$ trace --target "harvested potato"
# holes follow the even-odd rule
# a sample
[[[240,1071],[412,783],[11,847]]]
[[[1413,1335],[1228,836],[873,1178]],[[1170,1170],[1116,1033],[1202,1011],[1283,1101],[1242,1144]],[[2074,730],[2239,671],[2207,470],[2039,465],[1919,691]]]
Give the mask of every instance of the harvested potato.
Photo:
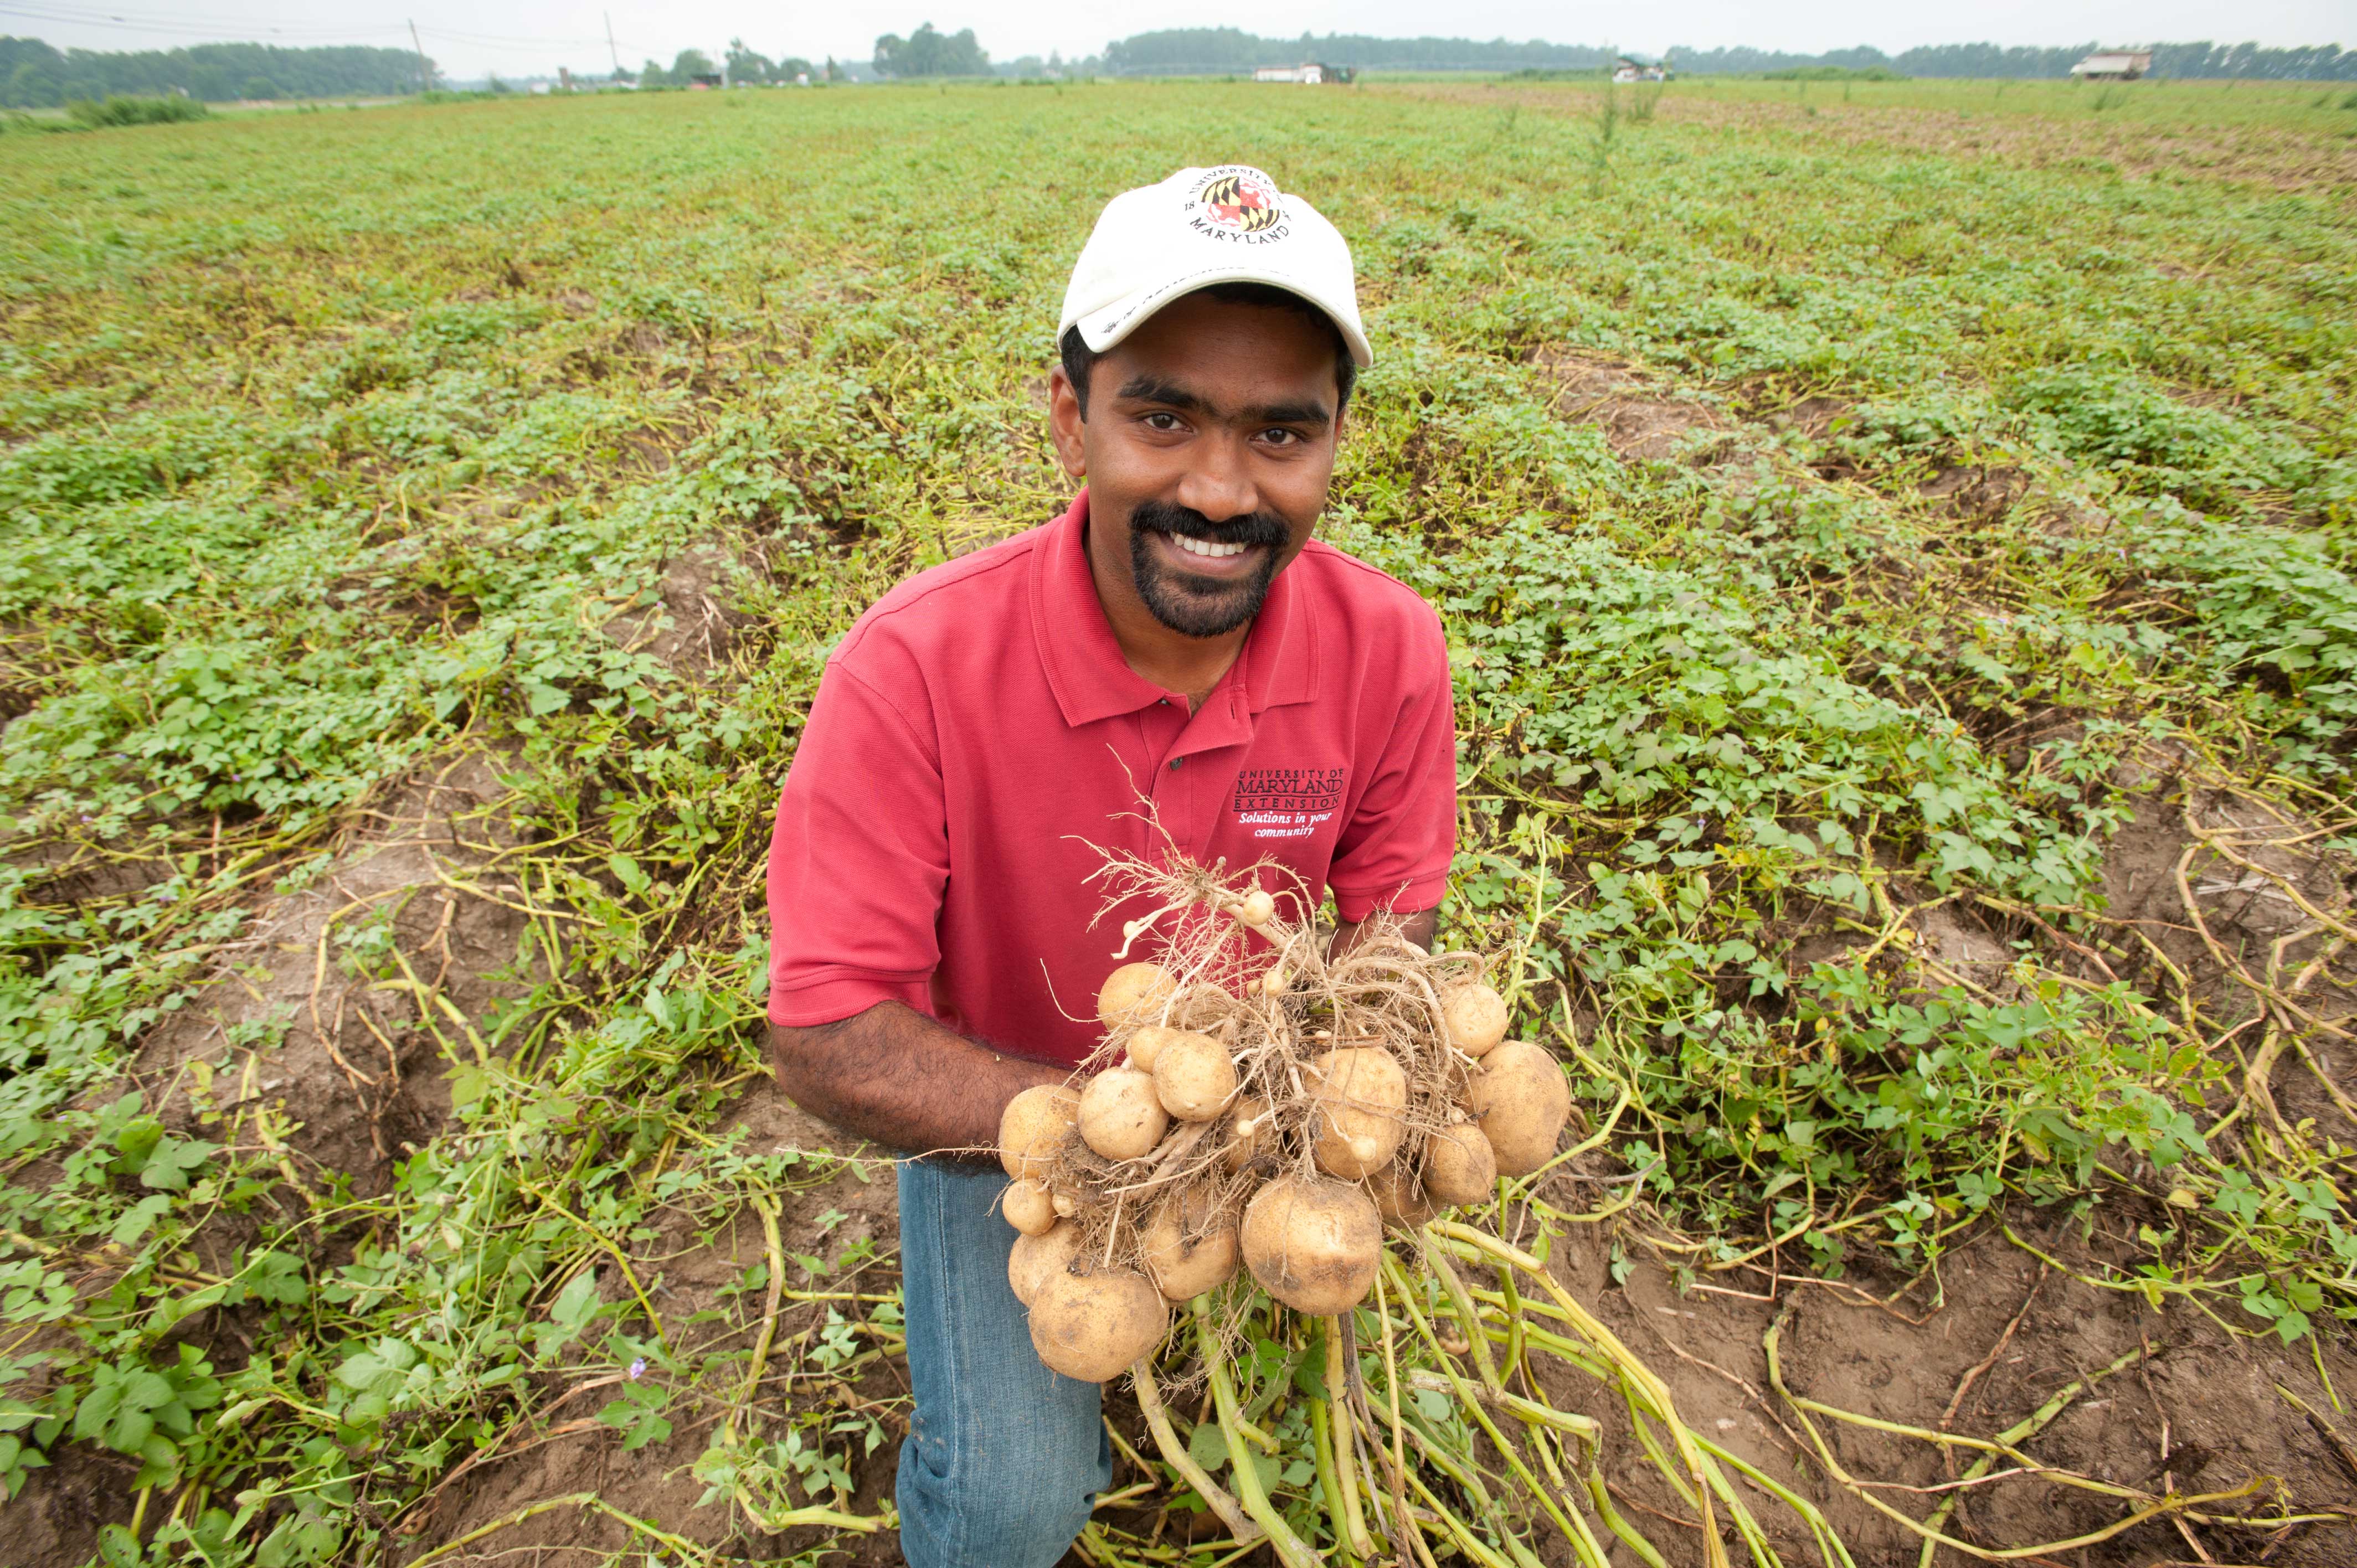
[[[1047,1279],[1065,1273],[1082,1242],[1082,1227],[1070,1221],[1059,1221],[1042,1234],[1017,1236],[1008,1260],[1008,1282],[1018,1300],[1028,1305]]]
[[[1222,1154],[1222,1167],[1231,1172],[1241,1170],[1265,1148],[1273,1146],[1274,1130],[1270,1103],[1264,1096],[1251,1095],[1237,1101],[1232,1110],[1228,1126],[1228,1142]]]
[[[1149,1072],[1153,1070],[1162,1045],[1167,1041],[1183,1035],[1187,1031],[1160,1025],[1146,1025],[1135,1029],[1127,1041],[1127,1064],[1138,1071]]]
[[[1053,1195],[1044,1182],[1028,1177],[1014,1182],[1002,1199],[1002,1213],[1011,1225],[1027,1236],[1044,1233],[1053,1226],[1058,1217]]]
[[[1013,1096],[1002,1113],[999,1144],[1002,1165],[1012,1179],[1043,1179],[1049,1174],[1059,1149],[1076,1122],[1081,1095],[1068,1085],[1039,1085]]]
[[[1060,1273],[1048,1280],[1029,1305],[1029,1329],[1035,1349],[1044,1363],[1063,1376],[1099,1383],[1113,1378],[1152,1351],[1168,1327],[1168,1311],[1164,1297],[1146,1277],[1130,1270]]]
[[[1448,1206],[1479,1203],[1491,1196],[1497,1177],[1497,1159],[1486,1135],[1476,1122],[1465,1121],[1434,1132],[1426,1138],[1423,1165],[1423,1188],[1434,1203]]]
[[[1485,1055],[1503,1039],[1509,1024],[1509,1011],[1501,996],[1488,985],[1475,983],[1452,987],[1441,993],[1442,1013],[1450,1045],[1477,1058]]]
[[[1358,1181],[1391,1160],[1404,1137],[1408,1083],[1402,1069],[1386,1052],[1373,1048],[1348,1047],[1327,1053],[1311,1063],[1307,1072],[1312,1106],[1310,1125],[1315,1162],[1328,1175]]]
[[[1081,1093],[1077,1119],[1081,1135],[1092,1150],[1108,1159],[1133,1159],[1152,1151],[1168,1126],[1168,1117],[1156,1093],[1155,1079],[1146,1074],[1118,1066],[1097,1075]]]
[[[1383,1224],[1396,1229],[1412,1230],[1435,1217],[1436,1209],[1420,1179],[1397,1157],[1367,1178],[1367,1185]]]
[[[1555,1058],[1539,1047],[1524,1042],[1505,1042],[1490,1051],[1470,1077],[1467,1103],[1492,1148],[1498,1173],[1509,1176],[1531,1174],[1551,1160],[1570,1111],[1569,1086]]]
[[[1215,1194],[1202,1187],[1192,1187],[1164,1200],[1146,1227],[1142,1235],[1146,1272],[1166,1298],[1183,1302],[1226,1283],[1233,1275],[1239,1262],[1239,1225],[1233,1213],[1218,1209]]]
[[[1159,965],[1149,962],[1132,962],[1116,969],[1101,988],[1097,1001],[1097,1015],[1102,1026],[1109,1030],[1155,1021],[1171,994],[1175,979]]]
[[[1225,1046],[1212,1036],[1190,1032],[1167,1032],[1157,1050],[1151,1070],[1159,1102],[1171,1116],[1185,1122],[1207,1121],[1218,1115],[1236,1091],[1238,1082],[1236,1069]]]
[[[1372,1287],[1380,1259],[1382,1222],[1374,1204],[1354,1185],[1285,1175],[1265,1185],[1246,1207],[1241,1235],[1242,1251],[1253,1276],[1267,1294],[1296,1310],[1314,1316],[1330,1316],[1352,1308]]]

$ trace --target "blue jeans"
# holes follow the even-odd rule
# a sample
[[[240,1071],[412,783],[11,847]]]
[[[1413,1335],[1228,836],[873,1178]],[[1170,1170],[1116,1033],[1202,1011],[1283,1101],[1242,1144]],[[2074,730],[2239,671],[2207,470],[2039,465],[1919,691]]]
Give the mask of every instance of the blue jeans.
[[[1032,1349],[1025,1310],[1007,1283],[1006,1263],[1017,1233],[994,1207],[1008,1183],[998,1172],[906,1159],[899,1165],[898,1189],[907,1342],[916,1416],[900,1453],[896,1488],[902,1553],[909,1568],[1050,1568],[1062,1557],[1112,1479],[1111,1446],[1101,1418],[1099,1387],[1049,1371]]]

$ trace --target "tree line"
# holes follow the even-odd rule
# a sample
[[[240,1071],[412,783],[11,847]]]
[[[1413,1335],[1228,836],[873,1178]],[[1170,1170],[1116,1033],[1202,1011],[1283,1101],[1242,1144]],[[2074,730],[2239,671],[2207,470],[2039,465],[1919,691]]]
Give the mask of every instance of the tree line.
[[[1304,35],[1293,39],[1257,37],[1233,27],[1168,29],[1140,34],[1108,45],[1103,59],[1109,73],[1132,76],[1243,73],[1263,66],[1314,61],[1364,70],[1583,70],[1606,69],[1621,58],[1613,50],[1584,46],[1444,38],[1383,38],[1357,35]],[[1978,43],[1930,46],[1889,55],[1869,46],[1806,55],[1739,47],[1708,49],[1676,47],[1668,56],[1677,70],[1692,74],[1746,74],[1820,67],[1887,71],[1904,76],[2031,79],[2068,77],[2071,67],[2101,47],[2095,43],[2056,48]],[[2334,45],[2270,48],[2249,43],[2228,45],[2202,41],[2152,46],[2152,76],[2191,79],[2357,80],[2357,53]]]
[[[1028,57],[994,66],[971,28],[945,35],[928,22],[906,38],[890,33],[877,38],[872,70],[888,78],[1105,73],[1120,76],[1247,73],[1256,67],[1313,60],[1369,70],[1597,70],[1620,58],[1612,51],[1587,46],[1440,38],[1392,38],[1335,34],[1270,39],[1231,27],[1158,30],[1108,43],[1103,55],[1070,62]],[[434,64],[409,50],[354,46],[296,48],[249,43],[204,44],[167,50],[122,51],[59,50],[39,39],[0,37],[0,108],[38,108],[116,96],[186,96],[202,101],[409,94],[433,85]],[[1979,43],[1929,46],[1889,55],[1868,46],[1810,55],[1735,48],[1671,50],[1674,66],[1689,74],[1746,74],[1829,68],[1918,77],[2058,79],[2098,46],[2050,48]],[[2334,45],[2278,48],[2201,42],[2152,45],[2152,76],[2180,79],[2357,80],[2357,53]],[[724,58],[727,80],[742,83],[842,81],[849,71],[831,58],[820,65],[791,55],[772,60],[734,38]],[[682,49],[668,68],[650,59],[640,71],[615,73],[643,87],[683,86],[723,70],[704,50]]]
[[[352,95],[382,96],[419,92],[430,84],[431,62],[408,50],[358,46],[294,48],[248,43],[204,44],[167,50],[120,51],[59,50],[41,39],[0,37],[0,108],[38,108],[116,96],[185,96],[208,102]]]
[[[1592,70],[1604,68],[1620,58],[1611,51],[1586,46],[1439,38],[1392,38],[1331,33],[1321,38],[1306,32],[1297,39],[1260,38],[1232,27],[1169,29],[1145,33],[1108,44],[1103,56],[1105,70],[1115,76],[1245,73],[1258,67],[1318,62],[1369,69],[1445,70]]]
[[[1738,48],[1704,50],[1680,47],[1671,52],[1679,71],[1695,74],[1745,74],[1825,66],[1857,70],[1885,70],[1900,75],[1928,78],[2055,79],[2069,77],[2071,67],[2104,46],[2091,43],[2069,48],[2006,47],[1991,43],[1932,45],[1888,55],[1868,46],[1807,56]],[[2150,45],[2153,78],[2261,80],[2357,80],[2357,51],[2346,51],[2337,45],[2270,48],[2249,43],[2225,45],[2200,42]]]
[[[812,81],[841,80],[841,70],[831,57],[821,66],[799,56],[783,56],[774,60],[751,48],[741,38],[732,38],[719,65],[702,49],[690,48],[678,52],[668,69],[650,58],[638,71],[616,71],[614,81],[634,83],[641,89],[692,86],[699,81],[725,80],[733,84],[792,84],[804,78]]]

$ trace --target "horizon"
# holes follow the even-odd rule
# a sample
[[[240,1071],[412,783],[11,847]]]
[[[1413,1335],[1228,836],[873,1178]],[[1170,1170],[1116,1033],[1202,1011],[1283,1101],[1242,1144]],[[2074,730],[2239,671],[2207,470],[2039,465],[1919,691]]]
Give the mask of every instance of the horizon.
[[[73,0],[4,0],[0,29],[62,49],[126,52],[234,42],[306,48],[355,44],[408,50],[414,40],[448,80],[602,75],[695,47],[716,59],[734,36],[762,55],[866,63],[880,35],[908,35],[928,20],[946,34],[971,27],[994,63],[1056,54],[1082,60],[1150,27],[1103,38],[1097,12],[1067,0],[1017,6],[984,0],[952,6],[854,0],[820,21],[793,26],[742,0],[696,0],[669,7],[572,0],[423,0],[396,16],[338,7],[344,19],[330,22],[316,5],[281,0],[220,0],[224,11],[101,8]],[[2276,48],[2340,45],[2351,21],[2347,6],[2313,0],[2272,0],[2231,9],[2202,0],[2130,5],[2118,0],[2000,0],[1947,26],[1943,17],[1897,16],[1860,0],[1815,0],[1765,15],[1720,0],[1678,0],[1635,16],[1592,7],[1565,12],[1519,0],[1480,0],[1449,12],[1449,26],[1393,0],[1347,6],[1331,0],[1308,0],[1286,7],[1213,8],[1191,26],[1234,28],[1275,42],[1339,35],[1398,39],[1438,38],[1632,51],[1657,58],[1666,52],[1747,48],[1806,57],[1869,47],[1893,58],[1913,48],[1989,43],[2004,48],[2125,47],[2203,41]],[[1642,21],[1647,37],[1625,37],[1629,21]]]

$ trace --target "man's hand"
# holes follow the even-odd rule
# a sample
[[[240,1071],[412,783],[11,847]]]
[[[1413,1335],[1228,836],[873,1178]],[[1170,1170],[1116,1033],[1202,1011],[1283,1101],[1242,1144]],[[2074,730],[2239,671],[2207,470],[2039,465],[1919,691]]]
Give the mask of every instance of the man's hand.
[[[1437,909],[1432,908],[1399,917],[1403,935],[1419,947],[1429,950],[1437,933]],[[1338,926],[1328,948],[1329,957],[1340,958],[1351,950],[1359,942],[1363,922],[1349,922]]]
[[[803,1027],[770,1026],[771,1053],[780,1087],[802,1108],[836,1126],[889,1148],[912,1153],[949,1153],[966,1160],[995,1163],[1000,1117],[1007,1101],[1026,1088],[1065,1080],[1066,1069],[1004,1056],[957,1035],[900,1003],[884,1002],[841,1022]]]

